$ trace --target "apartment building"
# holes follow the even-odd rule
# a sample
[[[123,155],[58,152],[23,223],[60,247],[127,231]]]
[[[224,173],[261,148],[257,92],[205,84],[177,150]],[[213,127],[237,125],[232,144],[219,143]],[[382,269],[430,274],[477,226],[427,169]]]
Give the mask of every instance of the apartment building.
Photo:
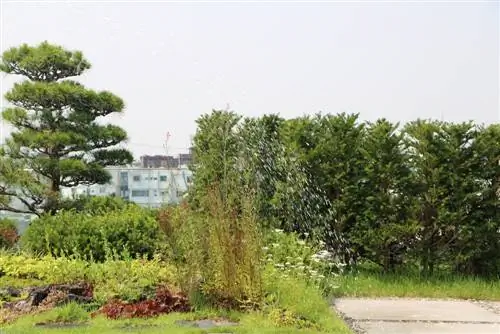
[[[192,181],[192,172],[186,168],[155,168],[133,167],[108,167],[107,169],[111,176],[111,180],[108,184],[100,185],[79,186],[72,188],[63,189],[63,196],[69,197],[70,196],[86,195],[95,196],[117,196],[146,207],[159,207],[164,204],[171,203],[178,203],[186,193]]]

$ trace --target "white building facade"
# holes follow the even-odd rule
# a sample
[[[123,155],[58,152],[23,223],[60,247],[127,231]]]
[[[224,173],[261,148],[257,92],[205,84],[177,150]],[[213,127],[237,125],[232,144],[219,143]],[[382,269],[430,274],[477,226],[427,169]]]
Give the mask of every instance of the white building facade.
[[[108,167],[107,169],[111,176],[111,180],[108,184],[100,185],[79,186],[71,188],[67,188],[62,191],[63,197],[71,197],[84,195],[95,196],[116,196],[143,206],[152,208],[159,207],[165,204],[173,204],[178,203],[187,192],[192,182],[192,173],[188,168],[184,167],[172,169],[162,168],[120,167]]]

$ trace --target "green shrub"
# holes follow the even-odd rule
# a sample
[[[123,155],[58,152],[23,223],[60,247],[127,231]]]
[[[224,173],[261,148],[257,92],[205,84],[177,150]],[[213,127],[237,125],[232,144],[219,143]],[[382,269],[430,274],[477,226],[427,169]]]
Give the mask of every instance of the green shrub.
[[[11,248],[18,242],[19,236],[17,228],[15,222],[9,219],[5,218],[6,219],[0,219],[0,248]]]
[[[68,255],[75,255],[87,259],[92,259],[96,261],[103,261],[108,258],[123,254],[133,257],[146,255],[150,259],[157,249],[162,238],[157,222],[150,212],[135,205],[128,205],[122,209],[93,214],[87,212],[61,211],[53,216],[45,215],[31,223],[21,239],[24,249],[44,254],[50,254],[56,256],[63,254]]]
[[[86,212],[94,214],[109,211],[120,210],[125,208],[129,205],[135,205],[132,203],[128,202],[123,199],[119,197],[111,196],[80,196],[73,199],[66,199],[61,201],[59,205],[60,205],[61,210],[74,210],[78,212]]]

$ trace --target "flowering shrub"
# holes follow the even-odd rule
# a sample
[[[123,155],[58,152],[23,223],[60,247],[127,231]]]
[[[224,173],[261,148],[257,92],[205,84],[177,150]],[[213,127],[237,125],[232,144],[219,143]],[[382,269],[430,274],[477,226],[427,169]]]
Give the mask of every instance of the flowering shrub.
[[[269,264],[273,265],[281,274],[283,278],[292,276],[304,278],[306,282],[316,285],[326,293],[330,292],[337,287],[334,278],[341,274],[345,265],[336,260],[331,253],[322,248],[325,244],[312,245],[303,240],[299,239],[297,235],[293,233],[285,233],[281,230],[275,229],[269,232],[266,237],[266,245],[263,249],[264,253],[264,260]]]

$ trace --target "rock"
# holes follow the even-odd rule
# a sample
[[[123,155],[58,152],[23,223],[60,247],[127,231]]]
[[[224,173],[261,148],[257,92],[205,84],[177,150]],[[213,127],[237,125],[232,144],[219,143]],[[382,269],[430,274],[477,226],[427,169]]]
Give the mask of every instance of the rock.
[[[21,290],[19,289],[14,288],[10,287],[7,287],[6,291],[9,296],[15,298],[17,298],[21,296]]]
[[[235,322],[231,322],[226,320],[219,320],[204,319],[200,320],[189,321],[185,320],[179,320],[175,322],[177,325],[184,326],[195,327],[203,329],[209,329],[219,327],[223,327],[238,326],[239,324]]]
[[[92,301],[92,297],[77,295],[69,293],[67,296],[67,302],[87,303],[91,302]]]
[[[21,290],[10,287],[6,287],[8,288],[0,289],[0,300],[3,300],[8,301],[12,298],[16,298],[20,297],[21,293]]]
[[[40,305],[48,295],[49,293],[50,288],[48,287],[43,287],[39,288],[35,288],[30,291],[27,300],[26,300],[30,306],[36,306]]]
[[[70,302],[87,303],[92,301],[92,290],[88,285],[74,284],[76,285],[64,284],[52,285],[32,288],[28,290],[28,297],[24,300],[14,302],[4,303],[4,307],[14,311],[23,312],[39,307],[52,307],[64,304]],[[20,291],[12,291],[9,293],[19,296],[21,295]]]

